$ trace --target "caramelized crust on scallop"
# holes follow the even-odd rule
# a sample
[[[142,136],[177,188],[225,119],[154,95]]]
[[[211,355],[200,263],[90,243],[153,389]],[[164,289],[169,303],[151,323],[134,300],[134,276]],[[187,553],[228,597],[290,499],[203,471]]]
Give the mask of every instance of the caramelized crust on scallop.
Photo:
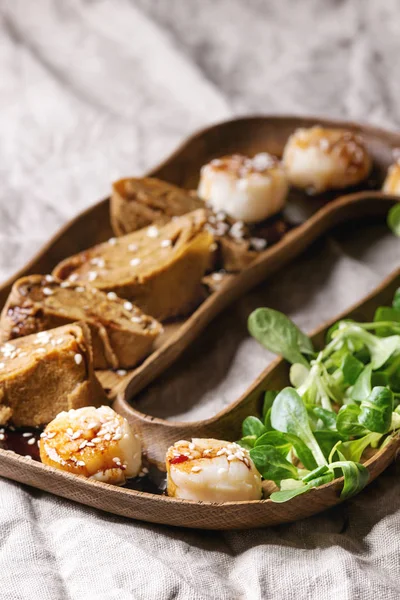
[[[92,407],[62,412],[49,424],[41,435],[40,444],[40,456],[43,463],[58,469],[114,484],[124,484],[127,478],[135,477],[139,472],[141,465],[141,445],[139,439],[133,433],[126,419],[119,415],[109,407],[102,406],[97,409]]]

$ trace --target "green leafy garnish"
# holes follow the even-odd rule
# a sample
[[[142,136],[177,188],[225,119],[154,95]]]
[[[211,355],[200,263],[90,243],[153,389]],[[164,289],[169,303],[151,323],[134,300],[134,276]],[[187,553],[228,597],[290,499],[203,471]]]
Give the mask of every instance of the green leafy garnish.
[[[346,499],[359,492],[368,482],[369,472],[361,463],[365,451],[369,448],[383,447],[400,429],[400,288],[396,293],[391,307],[378,307],[373,322],[359,323],[349,320],[338,321],[328,332],[326,345],[319,353],[315,352],[311,342],[288,317],[274,310],[265,308],[258,309],[249,316],[249,329],[253,336],[268,349],[282,356],[291,363],[290,380],[293,387],[287,387],[279,392],[268,390],[265,394],[261,419],[255,416],[246,417],[242,425],[243,436],[239,443],[250,451],[250,455],[264,479],[270,479],[280,486],[280,490],[269,497],[275,502],[284,502],[343,475],[344,481],[341,497]]]
[[[374,387],[369,397],[361,402],[360,411],[358,418],[359,423],[371,432],[385,433],[389,430],[393,411],[393,394],[389,388],[378,386]]]
[[[400,203],[396,203],[390,210],[388,214],[387,221],[387,223],[392,232],[397,236],[400,237]]]
[[[285,458],[284,458],[279,450],[270,445],[264,445],[262,446],[257,446],[250,450],[250,455],[256,467],[263,477],[265,479],[277,482],[289,478],[294,479],[298,478],[298,472],[295,466]]]
[[[290,319],[278,311],[267,308],[259,308],[252,312],[248,320],[248,327],[251,335],[261,343],[266,348],[272,352],[282,355],[285,359],[292,363],[300,363],[307,366],[309,362],[304,358],[303,354],[313,354],[313,347],[311,341]]]

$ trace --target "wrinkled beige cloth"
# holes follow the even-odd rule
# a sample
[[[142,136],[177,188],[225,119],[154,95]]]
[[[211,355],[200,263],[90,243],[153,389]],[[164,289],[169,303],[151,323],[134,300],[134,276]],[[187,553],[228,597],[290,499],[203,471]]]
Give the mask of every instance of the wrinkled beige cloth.
[[[244,113],[290,113],[315,114],[358,119],[395,128],[400,121],[398,58],[400,50],[400,7],[396,0],[333,1],[247,0],[118,0],[0,0],[0,278],[13,274],[69,217],[108,193],[111,180],[123,175],[140,174],[166,156],[184,136],[201,126]],[[0,480],[0,598],[4,600],[29,599],[52,600],[168,600],[311,599],[328,600],[397,600],[400,596],[399,520],[400,470],[395,464],[362,494],[333,510],[294,524],[245,532],[199,532],[138,523],[102,513],[5,480]],[[399,243],[379,224],[367,227],[356,224],[321,239],[286,270],[244,298],[214,322],[179,363],[140,402],[156,415],[195,418],[207,417],[237,397],[263,369],[271,357],[246,335],[246,317],[251,309],[264,303],[289,313],[307,331],[362,297],[400,262]]]

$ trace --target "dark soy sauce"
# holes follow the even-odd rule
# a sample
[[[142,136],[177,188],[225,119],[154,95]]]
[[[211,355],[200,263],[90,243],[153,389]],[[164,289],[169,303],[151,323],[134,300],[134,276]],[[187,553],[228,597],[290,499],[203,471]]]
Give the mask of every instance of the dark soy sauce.
[[[35,460],[40,462],[39,450],[38,443],[42,429],[34,428],[25,428],[21,429],[7,428],[1,428],[2,434],[0,434],[0,438],[4,437],[4,439],[0,440],[0,449],[9,450],[23,456],[28,456]],[[35,440],[33,444],[31,440]]]
[[[0,449],[12,451],[19,455],[29,457],[36,461],[40,462],[38,442],[43,429],[33,428],[25,428],[17,429],[4,427],[0,429]],[[128,479],[126,484],[122,487],[143,492],[160,495],[165,494],[166,484],[166,473],[162,472],[152,465],[143,457],[142,469],[149,470],[143,476],[130,479]],[[30,440],[34,440],[33,444]]]

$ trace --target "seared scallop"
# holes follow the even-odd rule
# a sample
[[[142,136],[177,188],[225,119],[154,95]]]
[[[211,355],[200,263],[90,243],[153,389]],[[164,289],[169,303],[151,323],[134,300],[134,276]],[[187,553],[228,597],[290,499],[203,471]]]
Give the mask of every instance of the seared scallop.
[[[262,494],[261,477],[250,457],[249,452],[237,444],[220,440],[195,438],[191,441],[181,440],[168,449],[166,457],[167,478],[167,487],[168,495],[173,497],[190,500],[215,502],[259,500]]]
[[[55,419],[49,423],[41,436],[40,445],[40,456],[43,463],[59,469],[109,483],[120,485],[124,484],[126,479],[134,477],[139,473],[141,466],[141,443],[137,437],[132,431],[126,419],[119,415],[109,407],[102,406],[99,408],[87,407],[59,413]]]
[[[385,180],[382,188],[385,193],[390,194],[396,195],[400,195],[400,158],[395,163],[390,166]]]
[[[289,181],[293,186],[304,189],[311,193],[319,193],[332,189],[339,189],[357,184],[366,178],[371,168],[372,163],[362,137],[352,132],[340,129],[329,129],[318,126],[307,129],[303,128],[295,131],[289,138],[284,150],[283,161]]]
[[[215,159],[202,167],[198,191],[198,195],[208,203],[215,212],[222,211],[235,219],[249,223],[254,223],[262,221],[281,210],[285,203],[288,190],[288,186],[285,174],[281,164],[277,158],[267,153],[260,153],[251,158],[238,154]]]

